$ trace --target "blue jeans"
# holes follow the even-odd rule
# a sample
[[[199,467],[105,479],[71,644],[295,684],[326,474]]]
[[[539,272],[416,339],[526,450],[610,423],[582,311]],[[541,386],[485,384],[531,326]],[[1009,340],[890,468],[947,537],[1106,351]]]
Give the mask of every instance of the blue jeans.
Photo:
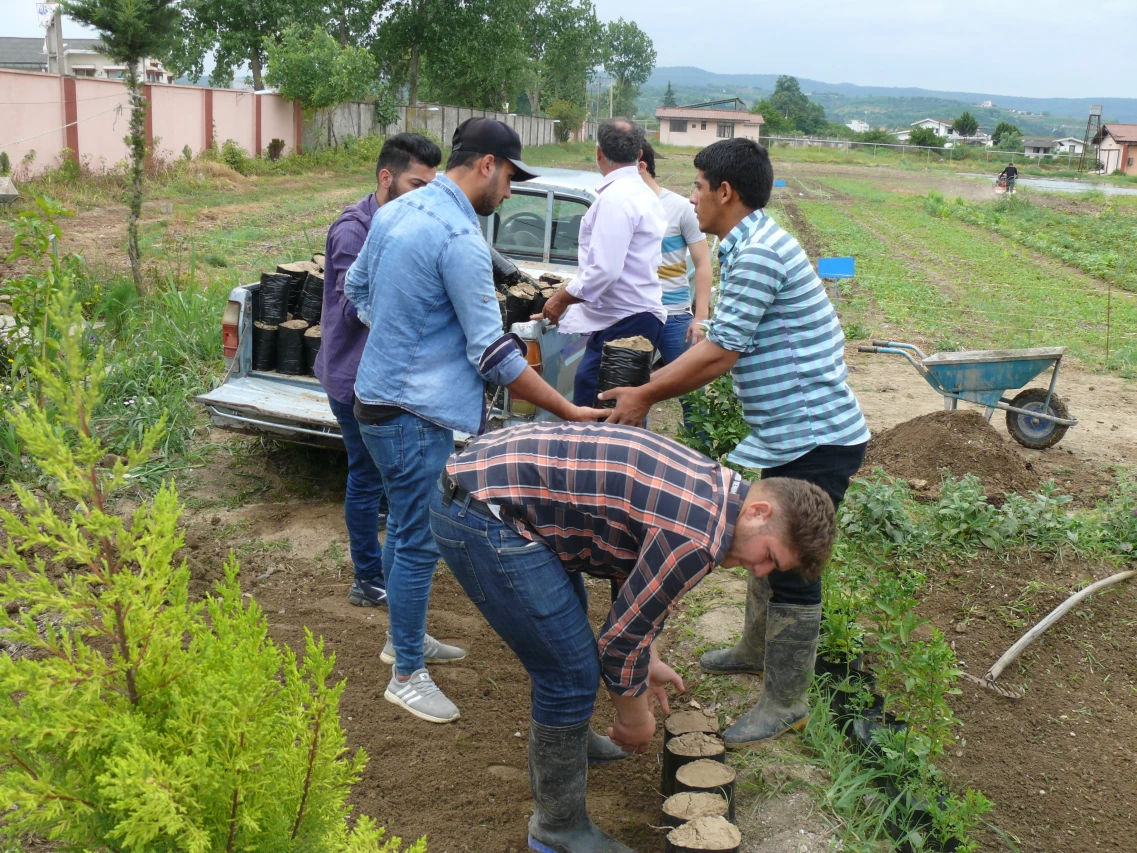
[[[423,655],[427,612],[433,576],[439,553],[431,534],[427,506],[448,458],[454,451],[454,433],[407,412],[377,425],[360,424],[359,429],[364,442],[381,473],[390,504],[387,531],[386,552],[390,557],[386,570],[390,631],[396,659],[396,673],[401,676],[409,676],[424,666]]]
[[[352,404],[341,402],[329,397],[328,402],[341,430],[348,461],[348,474],[344,508],[345,521],[349,535],[350,551],[356,579],[370,581],[383,585],[385,563],[379,538],[378,515],[387,511],[387,500],[382,477],[360,435],[360,426],[354,417]]]
[[[664,326],[657,345],[664,365],[669,365],[686,352],[689,347],[687,339],[688,331],[693,320],[693,315],[689,313],[670,315]]]
[[[664,366],[671,364],[686,352],[689,347],[687,336],[694,316],[689,313],[675,315],[669,315],[668,319],[664,326],[657,345]],[[685,396],[679,398],[683,416],[683,425],[691,432],[691,425],[689,419],[690,406]]]
[[[497,518],[457,501],[444,506],[441,488],[433,488],[430,504],[430,524],[439,550],[456,579],[496,633],[509,645],[527,670],[532,684],[532,719],[543,726],[568,727],[591,719],[600,677],[597,643],[587,617],[587,596],[581,574],[566,571],[556,554],[544,542],[527,540]]]
[[[645,312],[624,318],[610,327],[590,334],[575,376],[573,402],[577,406],[592,407],[595,401],[603,345],[606,341],[635,336],[642,336],[651,342],[653,346],[657,346],[664,325],[651,313]]]

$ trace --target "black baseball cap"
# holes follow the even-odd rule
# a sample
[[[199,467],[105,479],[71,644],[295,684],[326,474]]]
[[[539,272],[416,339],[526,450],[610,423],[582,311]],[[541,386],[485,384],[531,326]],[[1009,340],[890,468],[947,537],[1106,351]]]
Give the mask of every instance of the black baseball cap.
[[[473,117],[462,122],[454,132],[452,140],[452,150],[469,151],[485,155],[491,155],[508,160],[517,168],[512,180],[525,181],[538,177],[536,173],[520,159],[522,148],[520,137],[515,130],[503,122],[485,117]]]

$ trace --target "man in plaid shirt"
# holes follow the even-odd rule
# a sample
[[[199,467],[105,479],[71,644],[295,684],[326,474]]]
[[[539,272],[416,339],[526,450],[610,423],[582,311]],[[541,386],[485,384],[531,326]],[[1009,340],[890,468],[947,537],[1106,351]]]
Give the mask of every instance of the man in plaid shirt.
[[[640,753],[648,748],[656,728],[651,697],[667,712],[666,684],[684,690],[682,679],[656,654],[653,642],[677,601],[715,566],[744,567],[756,578],[777,571],[819,577],[836,536],[833,504],[822,489],[800,480],[774,478],[748,484],[736,472],[670,440],[633,426],[566,424],[532,424],[488,434],[450,458],[430,508],[432,533],[449,568],[493,628],[512,647],[531,677],[533,700],[528,759],[536,809],[529,825],[529,848],[539,851],[631,853],[592,824],[585,807],[589,725],[599,680],[607,687],[618,716],[608,735],[622,749]],[[597,639],[587,619],[587,597],[581,573],[618,580],[621,588]]]

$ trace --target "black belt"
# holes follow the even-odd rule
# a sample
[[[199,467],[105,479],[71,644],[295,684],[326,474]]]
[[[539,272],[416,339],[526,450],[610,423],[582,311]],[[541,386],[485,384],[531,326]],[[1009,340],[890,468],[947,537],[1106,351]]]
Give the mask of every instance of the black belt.
[[[472,497],[470,493],[458,484],[447,472],[443,470],[439,482],[439,486],[443,494],[442,502],[444,506],[449,506],[454,502],[495,518],[498,517],[487,503]]]

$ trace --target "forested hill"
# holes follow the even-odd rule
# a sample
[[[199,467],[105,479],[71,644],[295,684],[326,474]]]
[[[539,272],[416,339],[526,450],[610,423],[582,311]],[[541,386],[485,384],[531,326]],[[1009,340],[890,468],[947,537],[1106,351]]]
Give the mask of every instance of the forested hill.
[[[951,118],[968,108],[984,126],[1011,119],[1025,133],[1082,135],[1091,102],[1103,104],[1106,121],[1137,122],[1137,98],[1035,98],[982,93],[936,91],[912,87],[863,86],[846,83],[830,83],[799,77],[800,89],[824,107],[831,120],[867,119],[873,126],[902,127],[926,117]],[[720,74],[693,67],[657,67],[643,88],[637,104],[649,113],[661,102],[666,85],[670,81],[680,104],[736,95],[751,103],[772,93],[778,74]],[[988,100],[993,101],[994,109],[978,109],[974,106]],[[1028,111],[1031,115],[1014,114],[1011,118],[1010,110]]]

